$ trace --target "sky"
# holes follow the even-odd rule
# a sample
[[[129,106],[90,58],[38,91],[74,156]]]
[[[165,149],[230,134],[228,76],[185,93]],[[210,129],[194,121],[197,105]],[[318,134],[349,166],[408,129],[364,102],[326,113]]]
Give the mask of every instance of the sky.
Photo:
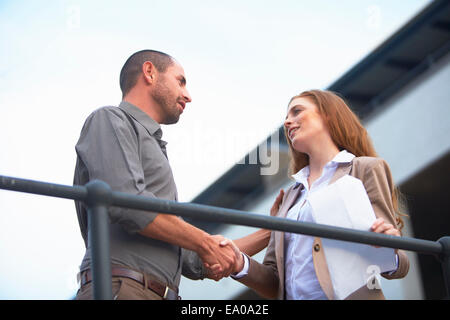
[[[305,90],[315,88],[324,89],[362,59],[431,1],[425,0],[392,1],[386,0],[248,1],[110,1],[103,0],[89,1],[0,0],[0,175],[71,185],[76,159],[75,146],[85,119],[93,110],[106,105],[119,105],[121,98],[118,77],[122,65],[131,54],[142,49],[153,49],[169,53],[184,67],[188,88],[193,100],[186,108],[177,124],[163,127],[163,139],[168,141],[168,154],[177,185],[180,201],[188,202],[212,183],[282,124],[289,98]],[[0,299],[70,299],[76,292],[76,274],[84,252],[73,201],[0,190]]]

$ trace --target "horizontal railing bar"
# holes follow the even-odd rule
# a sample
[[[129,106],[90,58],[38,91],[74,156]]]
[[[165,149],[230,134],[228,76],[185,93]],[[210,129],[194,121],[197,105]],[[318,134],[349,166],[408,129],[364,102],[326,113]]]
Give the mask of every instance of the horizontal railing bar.
[[[84,201],[87,196],[87,191],[86,187],[82,186],[70,186],[57,184],[38,181],[18,178],[4,176],[0,176],[0,189],[34,194],[75,200]]]
[[[379,246],[400,249],[428,254],[440,254],[442,251],[442,245],[438,242],[407,237],[399,237],[376,233],[333,226],[313,223],[296,221],[283,218],[268,216],[231,209],[210,206],[192,203],[184,203],[134,195],[118,192],[112,192],[113,198],[112,205],[120,207],[152,211],[160,213],[172,214],[195,219],[230,224],[243,225],[248,226],[307,235]]]
[[[231,209],[210,206],[192,203],[184,203],[113,191],[109,196],[109,205],[176,215],[201,220],[222,223],[248,226],[320,237],[333,239],[407,250],[428,254],[439,254],[443,252],[442,245],[438,242],[407,237],[398,237],[370,232],[312,223],[295,221],[283,218],[267,216]],[[83,186],[68,186],[15,178],[0,176],[0,189],[30,193],[83,201],[87,201],[87,189]]]

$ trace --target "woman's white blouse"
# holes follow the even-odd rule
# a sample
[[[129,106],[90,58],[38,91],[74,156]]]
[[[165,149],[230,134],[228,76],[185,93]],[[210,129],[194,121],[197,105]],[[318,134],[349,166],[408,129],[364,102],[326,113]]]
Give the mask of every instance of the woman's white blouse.
[[[285,233],[285,281],[286,299],[299,300],[312,300],[327,299],[317,279],[314,267],[312,255],[313,237],[299,234]],[[295,204],[287,213],[287,218],[289,219],[307,222],[315,222],[308,199],[311,194],[320,190],[328,185],[336,170],[339,163],[350,163],[355,156],[345,150],[343,150],[324,166],[321,176],[310,186],[307,179],[309,175],[309,166],[302,169],[293,176],[296,182],[304,186]]]

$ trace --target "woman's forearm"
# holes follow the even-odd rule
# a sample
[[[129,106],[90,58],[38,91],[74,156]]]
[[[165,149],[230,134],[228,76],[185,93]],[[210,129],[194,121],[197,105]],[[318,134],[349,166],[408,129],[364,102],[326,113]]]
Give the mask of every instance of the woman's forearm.
[[[271,231],[269,230],[261,229],[240,239],[233,240],[237,247],[243,252],[249,256],[252,256],[258,253],[267,247],[270,239]]]

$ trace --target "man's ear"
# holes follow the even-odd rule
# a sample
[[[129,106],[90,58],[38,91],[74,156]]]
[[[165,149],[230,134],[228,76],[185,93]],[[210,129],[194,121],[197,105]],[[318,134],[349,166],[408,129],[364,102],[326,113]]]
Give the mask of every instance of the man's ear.
[[[155,67],[152,62],[148,61],[147,61],[143,63],[142,68],[142,72],[146,83],[149,84],[153,84],[155,80],[157,72],[156,68]]]

